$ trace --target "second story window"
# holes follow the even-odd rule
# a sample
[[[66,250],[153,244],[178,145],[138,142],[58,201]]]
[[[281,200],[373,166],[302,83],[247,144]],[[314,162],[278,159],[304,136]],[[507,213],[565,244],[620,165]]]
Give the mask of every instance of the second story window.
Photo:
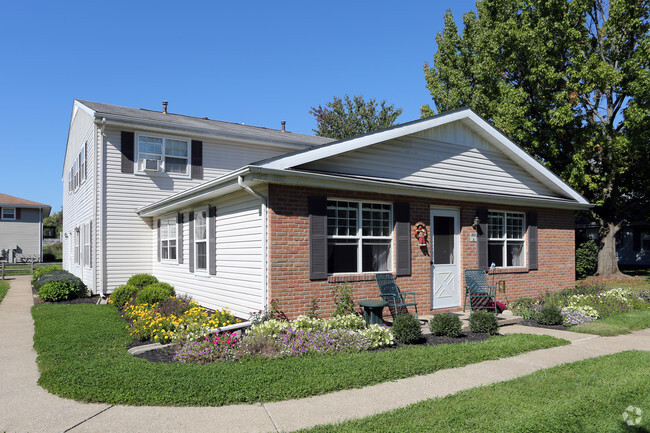
[[[16,210],[15,208],[3,207],[1,211],[1,219],[4,220],[15,220],[16,218]]]
[[[176,138],[171,138],[147,135],[138,135],[137,147],[138,171],[143,172],[165,172],[170,174],[183,175],[188,175],[189,159],[189,141]]]

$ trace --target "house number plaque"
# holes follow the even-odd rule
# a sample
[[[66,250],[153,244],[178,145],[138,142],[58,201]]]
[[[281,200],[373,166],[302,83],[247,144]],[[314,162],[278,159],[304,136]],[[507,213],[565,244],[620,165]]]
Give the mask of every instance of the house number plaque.
[[[477,234],[475,233],[470,233],[469,238],[470,242],[476,242],[477,240]]]

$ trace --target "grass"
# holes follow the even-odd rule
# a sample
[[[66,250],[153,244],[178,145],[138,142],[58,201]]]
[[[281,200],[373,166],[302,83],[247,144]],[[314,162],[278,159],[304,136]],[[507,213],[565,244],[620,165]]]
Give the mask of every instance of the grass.
[[[590,334],[594,334],[602,336],[612,336],[630,333],[632,331],[641,329],[650,328],[650,309],[644,310],[635,310],[630,312],[617,314],[591,322],[578,325],[570,328],[571,331]]]
[[[5,276],[9,276],[30,275],[32,274],[31,268],[31,264],[27,263],[16,263],[14,264],[5,264]],[[45,266],[52,266],[52,263],[34,263],[34,269]],[[61,267],[61,265],[58,266]]]
[[[7,293],[9,288],[9,283],[5,281],[0,281],[0,304]]]
[[[644,290],[650,290],[650,268],[633,268],[629,269],[621,269],[624,274],[636,278],[610,279],[605,279],[598,277],[590,277],[582,281],[593,282],[601,282],[605,284],[606,288],[623,288],[637,292]]]
[[[131,341],[117,310],[113,306],[40,304],[33,307],[32,313],[35,323],[34,346],[38,354],[38,362],[41,373],[39,384],[56,395],[83,401],[136,405],[218,406],[227,404],[282,400],[317,395],[350,388],[357,388],[382,382],[434,372],[438,370],[517,355],[524,352],[568,344],[567,341],[546,336],[512,335],[493,337],[486,341],[434,347],[416,346],[390,350],[272,360],[251,360],[200,365],[151,363],[128,355],[126,348]]]
[[[648,432],[650,427],[650,396],[647,391],[650,380],[650,369],[644,367],[650,364],[650,352],[631,351],[563,365],[505,382],[471,389],[447,397],[426,401],[378,415],[334,425],[320,426],[306,432],[475,432],[479,431],[504,432]],[[641,408],[643,417],[640,425],[634,428],[629,427],[624,423],[622,414],[628,406]]]
[[[61,243],[55,243],[57,244],[47,245],[43,247],[43,253],[44,261],[49,261],[46,255],[49,254],[53,257],[55,261],[61,261],[63,256],[62,253],[62,248],[63,244]]]

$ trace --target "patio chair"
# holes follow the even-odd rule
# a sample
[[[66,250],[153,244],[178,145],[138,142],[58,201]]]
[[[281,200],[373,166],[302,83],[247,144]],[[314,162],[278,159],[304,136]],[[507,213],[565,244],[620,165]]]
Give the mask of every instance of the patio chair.
[[[401,292],[395,281],[394,276],[390,273],[385,273],[381,274],[376,274],[376,279],[382,299],[388,303],[389,311],[394,319],[398,313],[408,312],[407,307],[412,306],[415,308],[415,315],[417,319],[418,316],[416,297],[416,292]],[[412,297],[412,302],[407,301],[407,297]]]
[[[481,269],[468,269],[464,271],[465,279],[465,299],[463,311],[465,311],[469,298],[469,303],[470,311],[479,308],[494,308],[495,314],[498,314],[496,302],[496,292],[497,286],[495,285],[489,286],[487,280],[487,272]]]

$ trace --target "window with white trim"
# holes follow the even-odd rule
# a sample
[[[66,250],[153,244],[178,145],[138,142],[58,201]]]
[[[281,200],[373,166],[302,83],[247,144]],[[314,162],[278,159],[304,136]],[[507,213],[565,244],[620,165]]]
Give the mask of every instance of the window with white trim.
[[[79,184],[79,160],[78,156],[77,156],[74,161],[73,166],[73,189],[75,190],[78,188]]]
[[[392,205],[387,203],[364,202],[336,200],[327,200],[328,259],[328,274],[343,273],[382,272],[390,271],[392,267]]]
[[[16,218],[16,208],[10,207],[2,207],[2,212],[1,219],[4,220],[15,220]]]
[[[208,210],[206,209],[195,210],[194,231],[194,244],[196,261],[195,262],[195,271],[200,272],[207,272],[207,261],[208,256],[207,245],[207,224]]]
[[[86,143],[85,142],[81,149],[78,159],[79,159],[79,184],[80,184],[85,181],[87,173],[86,170]]]
[[[166,219],[161,219],[160,236],[161,260],[170,260],[177,261],[177,226],[175,218],[164,218]]]
[[[525,220],[525,214],[517,212],[509,212],[489,211],[488,218],[488,264],[494,263],[497,267],[510,267],[525,266],[525,233],[526,229]]]
[[[81,228],[77,227],[74,232],[74,263],[78,265],[80,262],[80,232]]]
[[[83,248],[83,262],[86,267],[90,267],[90,239],[91,235],[90,230],[90,223],[84,225]]]
[[[185,139],[148,135],[138,134],[137,145],[138,171],[145,171],[145,160],[155,160],[160,161],[160,170],[170,174],[185,175],[189,175],[189,159],[190,141]]]

